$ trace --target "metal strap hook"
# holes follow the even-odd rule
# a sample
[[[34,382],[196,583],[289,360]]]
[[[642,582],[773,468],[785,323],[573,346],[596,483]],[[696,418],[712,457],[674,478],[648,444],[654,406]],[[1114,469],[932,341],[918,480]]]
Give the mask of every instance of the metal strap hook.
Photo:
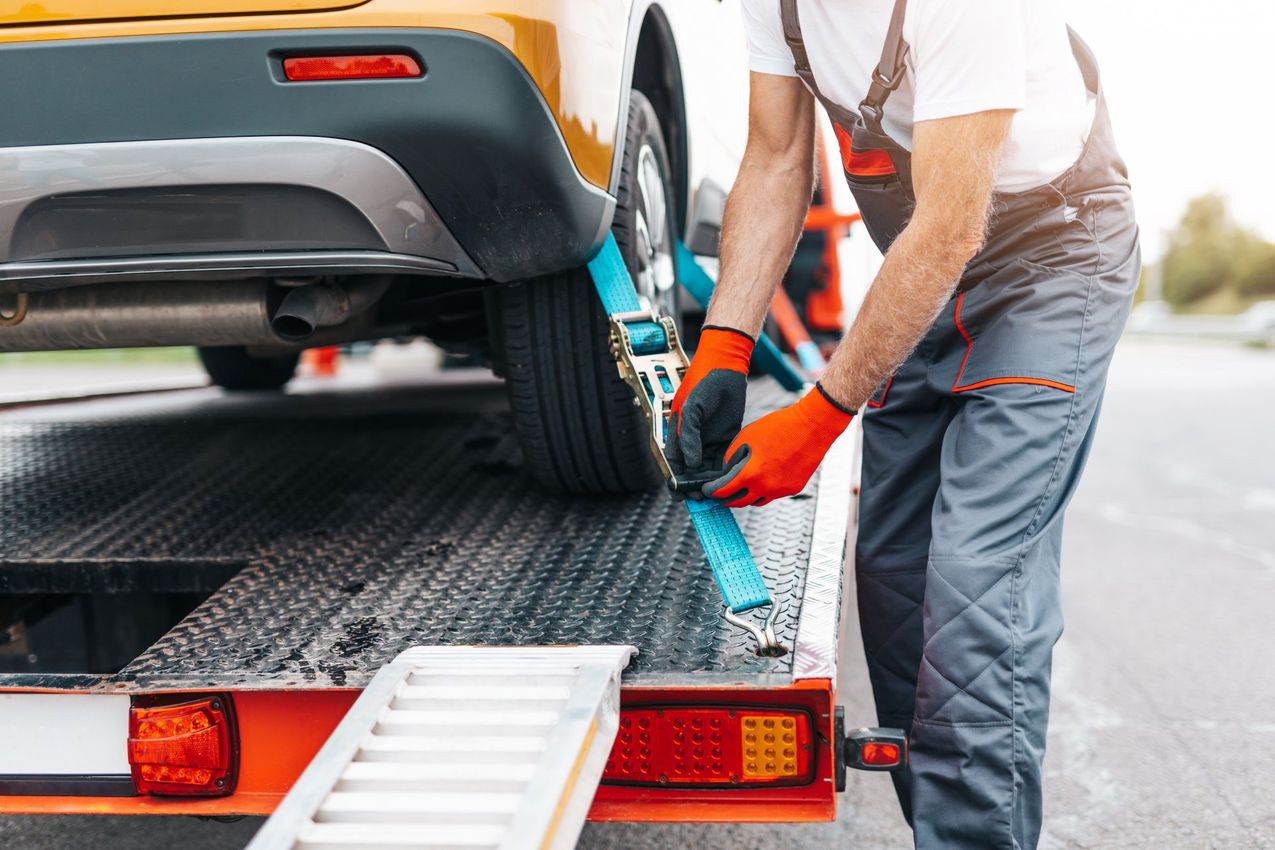
[[[768,609],[761,626],[732,612],[729,606],[724,606],[724,618],[733,625],[752,634],[758,643],[758,654],[763,656],[776,657],[783,655],[788,651],[779,641],[774,630],[780,607],[771,602],[752,610]]]

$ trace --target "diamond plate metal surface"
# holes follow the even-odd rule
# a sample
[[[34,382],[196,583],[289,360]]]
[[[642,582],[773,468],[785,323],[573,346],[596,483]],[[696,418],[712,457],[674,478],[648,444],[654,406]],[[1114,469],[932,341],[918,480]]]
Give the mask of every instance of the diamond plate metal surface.
[[[808,564],[803,592],[802,607],[792,668],[795,679],[836,679],[840,614],[848,533],[855,473],[858,468],[861,427],[857,421],[835,442],[825,458],[822,470]]]
[[[414,645],[626,643],[640,647],[625,682],[658,682],[692,672],[729,680],[791,679],[793,656],[761,658],[752,653],[752,638],[723,624],[720,596],[684,509],[660,492],[632,497],[575,499],[546,496],[522,474],[508,419],[482,391],[458,406],[423,403],[412,393],[370,404],[343,394],[254,402],[225,399],[187,412],[162,409],[116,419],[73,418],[48,422],[0,419],[0,564],[17,567],[39,559],[111,561],[143,558],[172,564],[241,560],[245,566],[194,612],[105,685],[115,689],[359,687],[402,650]],[[737,514],[782,614],[777,631],[786,646],[794,646],[815,515],[813,487],[801,496]],[[753,414],[790,399],[768,381],[753,389]]]

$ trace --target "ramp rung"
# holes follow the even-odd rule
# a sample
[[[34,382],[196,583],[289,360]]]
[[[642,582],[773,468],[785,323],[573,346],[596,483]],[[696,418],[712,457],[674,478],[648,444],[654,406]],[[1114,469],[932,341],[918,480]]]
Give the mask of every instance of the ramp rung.
[[[392,783],[416,784],[439,783],[474,783],[519,784],[531,781],[534,766],[527,763],[467,763],[452,761],[413,764],[409,763],[356,761],[348,765],[340,778],[343,783],[360,783],[371,782],[387,784]]]
[[[400,710],[392,708],[381,717],[376,730],[382,734],[435,734],[442,732],[453,735],[462,730],[475,730],[489,734],[520,734],[522,729],[552,727],[560,715],[558,711],[535,709],[520,711],[512,707],[504,711],[481,710]]]
[[[385,848],[528,850],[564,850],[575,845],[618,727],[619,677],[635,650],[630,646],[582,647],[421,647],[406,651],[377,674],[276,811],[254,839],[247,850],[369,850]]]
[[[443,673],[416,673],[409,676],[406,681],[406,687],[426,686],[427,687],[461,685],[506,687],[510,685],[510,677],[515,672],[506,670],[499,672],[457,669],[453,669]],[[568,687],[575,681],[574,673],[536,673],[532,670],[523,670],[517,681],[519,685],[538,687]]]
[[[452,791],[408,793],[354,792],[335,791],[330,793],[318,810],[316,820],[326,822],[349,819],[362,821],[379,820],[395,823],[415,822],[428,823],[505,823],[517,809],[520,799],[518,793],[457,793]]]
[[[426,831],[415,825],[375,825],[339,823],[311,824],[294,845],[298,850],[381,850],[385,848],[418,848],[422,850],[470,850],[499,847],[506,830],[504,826],[435,826]]]
[[[570,695],[569,685],[529,686],[472,685],[468,684],[455,685],[428,684],[424,685],[409,685],[401,690],[393,704],[395,709],[455,707],[462,710],[473,705],[475,700],[481,700],[485,703],[500,703],[521,704],[531,708],[552,708],[564,702]]]
[[[503,760],[513,763],[531,763],[537,761],[546,746],[542,736],[468,736],[464,738],[441,737],[425,738],[373,734],[366,739],[357,757],[358,761],[377,762],[429,762],[443,757],[472,764]]]

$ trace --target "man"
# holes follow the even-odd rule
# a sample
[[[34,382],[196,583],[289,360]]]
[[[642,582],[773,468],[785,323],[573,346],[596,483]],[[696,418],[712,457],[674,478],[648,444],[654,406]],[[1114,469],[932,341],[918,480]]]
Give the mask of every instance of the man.
[[[1137,234],[1125,168],[1116,151],[1093,57],[1065,25],[1058,0],[743,0],[751,59],[750,127],[746,155],[725,213],[719,283],[697,352],[673,405],[676,422],[668,453],[677,470],[726,469],[703,493],[734,507],[759,505],[799,492],[857,411],[863,408],[864,454],[856,560],[859,615],[880,724],[909,730],[912,762],[895,786],[919,848],[1029,848],[1038,845],[1051,649],[1061,633],[1059,566],[1062,517],[1090,448],[1113,346],[1123,326],[1139,274]],[[811,195],[815,98],[833,117],[848,181],[870,233],[886,256],[862,308],[814,391],[741,430],[748,360],[771,298],[789,263]]]

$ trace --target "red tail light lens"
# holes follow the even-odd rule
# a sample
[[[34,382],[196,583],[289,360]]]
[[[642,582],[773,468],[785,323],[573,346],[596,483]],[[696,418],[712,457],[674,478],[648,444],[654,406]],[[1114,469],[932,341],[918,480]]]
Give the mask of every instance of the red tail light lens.
[[[373,54],[369,55],[294,57],[283,59],[284,75],[288,81],[409,78],[422,76],[421,66],[414,57],[404,54]]]
[[[879,767],[892,767],[898,765],[901,760],[901,750],[897,744],[872,742],[864,744],[861,751],[861,758],[864,765]]]
[[[234,781],[233,721],[226,696],[217,696],[175,704],[131,707],[128,751],[134,785],[139,794],[202,796],[222,796],[232,792]]]
[[[802,709],[778,709],[748,706],[701,707],[662,706],[623,708],[619,730],[603,774],[604,783],[661,786],[721,786],[738,787],[806,784],[813,780],[814,765],[810,716]]]
[[[864,770],[892,770],[901,768],[906,765],[908,756],[908,742],[906,734],[901,729],[889,728],[860,728],[848,732],[842,745],[842,755],[847,767]]]

